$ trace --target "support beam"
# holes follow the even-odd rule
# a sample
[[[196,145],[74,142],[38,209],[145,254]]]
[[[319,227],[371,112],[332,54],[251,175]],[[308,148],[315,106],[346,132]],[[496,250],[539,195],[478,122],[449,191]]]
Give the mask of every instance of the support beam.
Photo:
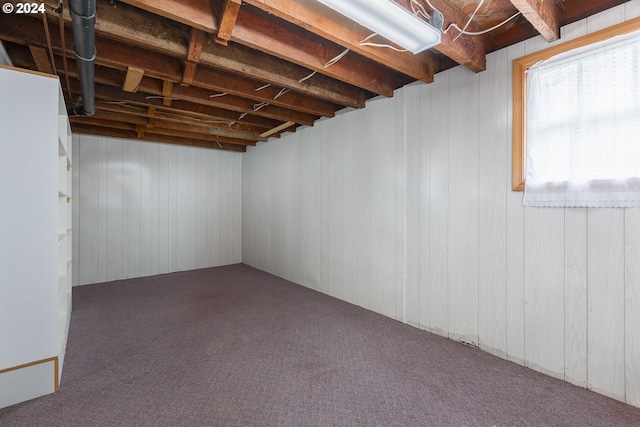
[[[363,46],[359,43],[370,35],[371,31],[359,25],[353,25],[352,21],[315,1],[303,0],[244,0],[248,3],[295,25],[302,27],[319,36],[327,39],[350,50],[374,61],[390,67],[416,79],[429,83],[433,81],[433,77],[436,67],[435,60],[426,54],[413,55],[409,52],[398,52],[392,49],[387,49],[369,46]]]
[[[181,84],[187,86],[192,83],[198,62],[200,62],[200,58],[202,53],[203,45],[205,39],[204,32],[196,28],[192,28],[190,40],[187,52],[187,59],[185,62],[184,72]]]
[[[242,2],[242,0],[226,0],[223,10],[217,37],[216,42],[222,45],[227,46],[232,34]]]
[[[344,52],[344,48],[331,43],[322,43],[322,39],[315,40],[277,25],[261,16],[249,11],[248,8],[241,8],[233,33],[232,40],[237,43],[310,69],[317,72],[360,88],[384,96],[391,97],[397,85],[387,68],[380,67],[372,61],[368,62],[348,54],[330,66],[326,65]]]
[[[223,143],[218,143],[178,137],[160,135],[145,133],[144,137],[140,140],[146,141],[157,142],[203,148],[224,150],[238,152],[246,152],[246,146]],[[128,139],[137,139],[137,132],[133,129],[128,130],[120,129],[114,129],[102,126],[82,124],[83,123],[72,122],[72,131],[76,133],[107,136]]]
[[[261,134],[259,135],[262,137],[268,137],[279,132],[284,130],[296,124],[295,123],[290,121],[289,121],[280,125]]]
[[[509,0],[548,42],[558,40],[560,36],[560,30],[561,12],[555,0]]]
[[[209,33],[215,33],[217,29],[217,24],[211,10],[208,0],[185,0],[181,1],[175,0],[123,0],[123,2],[142,9]]]
[[[474,36],[462,35],[458,38],[459,32],[455,28],[451,28],[446,34],[442,34],[441,43],[433,48],[435,50],[450,58],[456,62],[465,66],[475,72],[480,72],[486,70],[486,53],[490,46],[490,40],[488,35],[480,35]],[[430,0],[430,3],[442,13],[444,21],[443,25],[443,29],[447,29],[452,23],[463,29],[469,20],[469,15],[449,0]],[[467,27],[467,31],[472,32],[477,32],[482,30],[478,23],[472,20]],[[410,0],[398,0],[397,3],[410,10]]]
[[[141,80],[144,75],[144,70],[139,68],[129,66],[125,78],[124,83],[122,87],[123,91],[130,92],[136,92]]]
[[[38,71],[50,74],[54,74],[53,69],[50,62],[48,53],[44,48],[29,46],[29,49],[34,60]]]
[[[173,82],[165,80],[163,80],[162,94],[164,98],[163,101],[163,106],[170,107],[171,105],[172,100],[170,97],[172,93]]]

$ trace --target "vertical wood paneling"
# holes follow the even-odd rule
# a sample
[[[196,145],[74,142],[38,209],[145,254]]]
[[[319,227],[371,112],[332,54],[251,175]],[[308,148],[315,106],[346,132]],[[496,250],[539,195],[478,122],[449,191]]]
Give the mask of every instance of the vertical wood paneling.
[[[589,387],[594,390],[623,401],[625,394],[625,328],[625,288],[624,209],[588,209],[588,299],[589,303],[588,320],[588,375]]]
[[[411,170],[407,170],[407,185],[417,182],[418,191],[417,198],[417,210],[419,230],[419,234],[415,233],[415,226],[407,225],[405,229],[408,236],[415,235],[418,239],[418,257],[407,255],[406,262],[409,268],[417,263],[419,292],[418,305],[418,326],[431,330],[431,289],[434,284],[431,282],[432,262],[432,251],[445,252],[440,248],[432,248],[431,229],[431,200],[432,182],[431,157],[432,131],[436,125],[433,116],[433,106],[426,86],[421,86],[419,104],[412,112],[411,122],[419,122],[419,129],[417,154],[407,150],[406,154],[408,163],[414,156],[418,158],[418,174]],[[410,147],[413,143],[410,137],[408,141]],[[412,200],[414,196],[410,195],[408,200]],[[442,236],[446,236],[445,230]],[[445,264],[442,270],[446,270]]]
[[[351,114],[339,115],[335,118],[340,124],[339,131],[343,134],[344,141],[337,140],[338,145],[342,141],[340,153],[343,159],[344,170],[343,195],[343,217],[344,223],[342,235],[344,255],[343,261],[344,293],[344,300],[354,304],[358,304],[358,277],[357,273],[358,227],[361,219],[358,214],[358,165],[361,149],[358,145],[359,139],[359,129],[345,118]]]
[[[74,278],[76,284],[94,283],[192,268],[222,265],[220,260],[230,263],[240,262],[240,203],[241,155],[136,141],[77,135],[76,167],[77,209],[74,213],[78,228],[74,233],[79,247],[76,257],[79,272]],[[207,205],[211,195],[210,186],[224,195],[224,209],[219,217],[211,218]],[[226,240],[209,241],[210,224],[227,230]],[[225,156],[227,166],[221,171],[217,162]],[[210,169],[216,170],[216,179],[208,180]],[[222,258],[209,257],[210,253],[225,254]],[[216,209],[222,203],[216,200]]]
[[[178,205],[178,180],[177,176],[178,170],[178,146],[168,146],[168,183],[168,196],[169,200],[168,205],[168,227],[169,233],[168,240],[169,256],[168,260],[169,266],[169,271],[178,271],[178,254],[179,250],[178,243],[178,208],[183,209],[184,205]]]
[[[512,191],[509,178],[507,183],[506,230],[507,248],[506,267],[507,289],[506,301],[507,307],[507,321],[507,359],[524,365],[525,353],[524,301],[524,210],[522,206],[523,193]],[[511,64],[513,60],[524,55],[524,44],[522,43],[507,48],[507,55],[509,67],[508,81],[512,81],[512,73]],[[508,84],[505,100],[509,117],[510,131],[512,118],[512,86]],[[512,150],[511,137],[507,143],[507,158],[510,163],[512,156]],[[510,166],[507,171],[511,172]]]
[[[429,263],[429,309],[430,319],[421,316],[421,325],[439,335],[448,336],[449,326],[448,275],[449,268],[448,251],[449,207],[449,182],[448,175],[449,153],[449,92],[452,79],[437,79],[431,86],[430,97],[431,104],[429,112],[431,117],[432,127],[429,140],[430,152],[429,164],[430,176],[429,182],[431,199],[428,204],[429,212],[429,252],[430,256]]]
[[[158,261],[159,257],[159,243],[160,239],[159,226],[159,197],[160,181],[154,178],[152,172],[158,169],[158,145],[142,143],[140,147],[140,247],[140,275],[145,276],[151,275],[159,269]]]
[[[564,368],[565,378],[569,382],[583,387],[587,385],[587,251],[587,216],[585,208],[565,209],[564,238],[565,251],[564,256],[564,277],[565,281],[564,290],[565,354]]]
[[[449,308],[449,336],[457,340],[474,344],[478,344],[478,179],[478,109],[468,105],[478,105],[478,94],[477,75],[461,67],[451,70],[451,77],[458,83],[449,87],[449,221],[448,250],[449,270],[448,274]]]
[[[102,138],[102,143],[107,144],[107,186],[106,190],[107,194],[106,207],[107,213],[106,232],[107,230],[106,276],[105,280],[110,281],[119,279],[124,277],[123,270],[123,154],[123,141],[119,139],[112,139]]]
[[[625,338],[625,378],[626,402],[640,408],[640,209],[625,209],[625,319],[624,326]]]
[[[92,218],[98,218],[100,208],[98,199],[91,197],[98,192],[98,146],[94,141],[97,137],[87,137],[92,139],[91,143],[78,143],[79,147],[73,151],[76,155],[74,168],[78,170],[83,179],[78,184],[79,190],[76,194],[78,201],[78,208],[80,212],[86,213],[86,216],[74,218],[77,226],[74,230],[74,235],[85,237],[78,240],[74,247],[78,247],[78,253],[77,258],[73,259],[73,263],[79,266],[78,274],[73,277],[81,283],[95,280],[98,274],[98,245],[100,241],[98,237],[98,228]]]
[[[478,179],[479,197],[479,218],[478,222],[479,236],[478,284],[479,312],[478,327],[480,348],[495,354],[506,355],[507,315],[507,286],[506,271],[507,265],[506,234],[507,190],[510,167],[508,167],[507,146],[510,138],[508,104],[504,98],[509,81],[509,68],[506,49],[489,55],[487,65],[493,72],[479,75],[479,100],[481,108],[479,110],[479,175]],[[494,108],[482,108],[489,105]]]
[[[415,326],[420,326],[420,309],[422,305],[421,297],[422,286],[428,286],[428,281],[422,284],[420,273],[424,260],[421,256],[421,241],[423,241],[423,225],[420,220],[421,197],[420,193],[424,177],[421,174],[420,166],[423,161],[421,138],[423,132],[421,124],[429,119],[418,120],[422,107],[421,89],[419,85],[411,85],[404,88],[403,92],[405,121],[406,155],[406,213],[407,222],[406,230],[413,230],[413,233],[406,233],[406,280],[404,301],[405,311],[404,321]],[[419,181],[413,177],[420,177]],[[426,242],[428,248],[428,238]]]
[[[93,141],[98,144],[98,166],[97,170],[98,176],[98,183],[97,196],[99,208],[97,214],[97,222],[98,236],[97,240],[98,248],[98,267],[97,276],[91,282],[100,282],[109,280],[108,263],[109,255],[109,233],[108,224],[109,212],[108,208],[109,182],[109,144],[106,137],[98,137]]]
[[[327,283],[330,287],[329,294],[340,299],[345,299],[344,266],[344,241],[341,237],[345,235],[344,224],[344,207],[343,203],[345,188],[345,170],[347,166],[342,155],[342,142],[335,134],[337,130],[330,126],[324,126],[331,136],[327,145],[327,162],[329,170],[327,177],[328,192],[327,209],[327,230],[324,237],[327,241],[328,248],[327,267]],[[328,236],[337,236],[334,239]]]
[[[207,215],[207,200],[200,195],[208,195],[207,188],[208,184],[207,175],[207,165],[210,160],[210,154],[207,150],[201,149],[196,152],[196,160],[194,194],[194,200],[195,210],[194,214],[195,220],[194,222],[195,226],[194,246],[195,250],[195,268],[202,268],[207,267],[210,261],[210,251],[208,247],[207,230],[208,226]],[[230,225],[228,228],[233,229]]]
[[[392,99],[369,99],[366,109],[346,112],[268,144],[250,148],[243,158],[243,246],[243,259],[250,265],[281,273],[298,282],[453,339],[479,344],[482,349],[566,380],[639,405],[640,359],[638,323],[638,214],[633,209],[616,213],[579,209],[523,209],[521,192],[511,192],[511,60],[549,46],[540,36],[489,55],[487,71],[476,75],[459,67],[438,74],[432,85],[412,84],[398,91]],[[627,4],[563,28],[560,43],[640,14],[640,0],[633,0]],[[276,250],[284,251],[276,264],[270,262]],[[279,203],[274,203],[270,195],[278,192]],[[275,229],[286,236],[271,237]]]
[[[77,231],[79,228],[78,222],[79,218],[78,214],[79,210],[79,196],[80,192],[79,187],[79,165],[78,161],[79,139],[78,135],[73,134],[72,139],[72,218],[72,230],[76,230],[76,232],[72,232],[72,260],[75,260],[72,264],[72,277],[73,283],[77,282],[79,273],[79,266],[77,261],[80,254],[78,245],[79,245],[78,235]]]
[[[372,202],[371,177],[373,165],[372,158],[373,154],[371,149],[365,148],[371,139],[371,128],[364,126],[359,126],[360,137],[359,141],[358,178],[357,210],[360,220],[357,231],[358,239],[357,263],[358,275],[358,304],[365,308],[372,308],[371,297],[372,267],[375,261],[371,259],[370,252],[373,237],[372,232]],[[371,117],[369,108],[358,112],[356,118],[362,123],[367,124],[371,122]]]
[[[153,179],[158,181],[158,226],[156,230],[158,237],[158,269],[153,273],[168,273],[170,271],[170,257],[171,253],[170,246],[170,240],[171,228],[169,220],[169,210],[171,205],[169,201],[169,194],[170,182],[169,175],[170,171],[169,166],[171,162],[171,153],[169,145],[157,144],[158,154],[158,169],[149,172],[153,174]]]
[[[524,294],[525,300],[524,315],[525,337],[525,361],[526,365],[556,377],[562,378],[564,374],[564,302],[564,210],[560,208],[525,208],[525,233]]]
[[[123,144],[123,152],[122,169],[123,173],[122,182],[122,223],[123,243],[122,247],[123,255],[123,278],[138,277],[142,275],[140,270],[141,254],[141,185],[140,158],[141,142],[131,142]]]

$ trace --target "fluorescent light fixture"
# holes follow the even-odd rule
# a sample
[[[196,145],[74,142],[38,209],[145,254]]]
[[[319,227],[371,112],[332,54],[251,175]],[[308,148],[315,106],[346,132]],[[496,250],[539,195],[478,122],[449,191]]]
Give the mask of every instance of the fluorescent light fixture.
[[[415,54],[419,53],[440,43],[441,39],[441,31],[414,15],[408,10],[397,4],[392,0],[317,0],[322,4],[351,19]]]

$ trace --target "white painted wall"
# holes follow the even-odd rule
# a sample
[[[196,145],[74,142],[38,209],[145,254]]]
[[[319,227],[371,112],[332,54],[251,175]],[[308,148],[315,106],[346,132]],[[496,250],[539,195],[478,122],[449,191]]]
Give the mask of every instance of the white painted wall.
[[[237,263],[241,261],[241,195],[242,161],[239,153],[84,135],[73,135],[73,142],[73,226],[74,284],[87,284]]]
[[[578,209],[522,208],[522,192],[511,192],[511,60],[549,46],[542,38],[535,38],[489,55],[486,72],[474,74],[460,67],[436,75],[436,83],[411,85],[396,92],[394,98],[369,101],[366,109],[348,112],[291,135],[248,150],[243,159],[242,200],[242,258],[245,263],[372,310],[453,339],[478,345],[481,349],[640,407],[640,209]],[[562,29],[565,41],[640,15],[640,0],[633,1]]]

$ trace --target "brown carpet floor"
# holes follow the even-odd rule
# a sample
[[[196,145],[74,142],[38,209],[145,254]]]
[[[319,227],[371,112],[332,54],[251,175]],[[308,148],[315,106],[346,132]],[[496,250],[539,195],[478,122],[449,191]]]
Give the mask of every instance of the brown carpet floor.
[[[72,320],[60,392],[0,410],[0,426],[448,426],[640,426],[640,410],[363,309],[243,265],[234,265],[74,288]]]

